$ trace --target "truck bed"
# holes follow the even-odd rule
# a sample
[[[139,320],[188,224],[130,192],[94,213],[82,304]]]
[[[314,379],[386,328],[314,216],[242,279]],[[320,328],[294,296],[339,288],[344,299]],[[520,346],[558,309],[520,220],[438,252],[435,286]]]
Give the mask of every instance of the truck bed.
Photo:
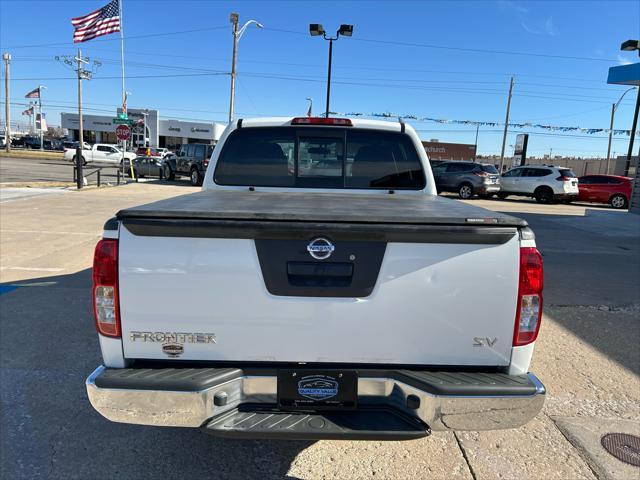
[[[134,219],[238,220],[289,222],[371,224],[420,225],[475,225],[505,227],[526,227],[525,220],[438,196],[390,194],[358,194],[287,192],[251,192],[247,191],[202,191],[121,210],[116,215],[121,220]]]

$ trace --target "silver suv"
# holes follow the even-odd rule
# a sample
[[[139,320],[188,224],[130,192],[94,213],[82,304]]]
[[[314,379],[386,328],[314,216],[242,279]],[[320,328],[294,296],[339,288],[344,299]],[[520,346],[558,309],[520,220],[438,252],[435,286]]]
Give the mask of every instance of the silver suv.
[[[498,172],[494,165],[460,161],[451,161],[432,165],[432,169],[436,185],[438,192],[456,192],[461,199],[472,199],[476,194],[484,198],[488,198],[500,191],[501,187]]]

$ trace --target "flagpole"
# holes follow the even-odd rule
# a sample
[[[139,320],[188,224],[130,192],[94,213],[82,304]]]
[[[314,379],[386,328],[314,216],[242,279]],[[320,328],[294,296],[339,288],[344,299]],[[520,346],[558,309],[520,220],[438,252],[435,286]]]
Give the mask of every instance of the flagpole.
[[[43,88],[40,84],[38,87],[38,103],[39,107],[40,123],[40,150],[43,150],[43,139],[42,118],[42,88]]]
[[[127,113],[126,97],[125,84],[125,75],[124,52],[124,45],[123,22],[123,0],[119,0],[118,3],[119,7],[120,23],[121,49],[121,63],[122,85],[122,103],[123,113]]]

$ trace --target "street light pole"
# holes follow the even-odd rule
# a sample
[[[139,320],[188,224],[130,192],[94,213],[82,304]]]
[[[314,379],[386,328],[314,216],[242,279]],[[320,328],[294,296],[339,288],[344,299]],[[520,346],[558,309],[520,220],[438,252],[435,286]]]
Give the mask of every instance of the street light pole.
[[[636,87],[632,87],[624,92],[618,101],[612,105],[609,134],[607,155],[606,166],[606,170],[605,174],[609,175],[610,165],[610,155],[612,143],[612,139],[615,113],[619,105],[624,97],[627,93]]]
[[[231,68],[231,89],[230,96],[229,115],[228,120],[230,124],[233,120],[234,115],[235,93],[235,85],[237,73],[236,74],[237,56],[237,49],[239,40],[248,26],[254,24],[259,28],[263,28],[263,25],[255,20],[250,20],[245,23],[242,28],[238,29],[239,16],[236,12],[230,14],[230,21],[233,26],[232,32],[233,38],[232,65]]]
[[[328,118],[330,110],[330,90],[331,80],[332,58],[332,47],[334,38],[329,37],[329,49],[328,72],[327,88],[326,105],[326,110],[325,117]],[[338,36],[334,39],[337,40]]]
[[[330,88],[331,80],[332,58],[332,51],[333,41],[338,40],[340,36],[345,36],[349,37],[352,36],[353,30],[353,25],[346,24],[342,24],[334,37],[327,37],[326,32],[321,24],[310,24],[309,28],[311,36],[318,36],[322,35],[324,39],[329,41],[329,53],[328,68],[327,91],[325,117],[328,118],[330,111]]]
[[[624,176],[628,176],[629,172],[636,130],[638,121],[638,116],[640,108],[640,88],[639,86],[636,102],[631,132],[630,139],[625,167],[624,172]],[[640,166],[640,157],[639,159],[638,165],[636,168],[636,177],[637,175],[638,166]]]
[[[9,66],[11,59],[11,55],[8,53],[4,53],[3,58],[5,65],[5,149],[8,154],[11,148],[11,140],[10,117],[10,107],[9,84]]]

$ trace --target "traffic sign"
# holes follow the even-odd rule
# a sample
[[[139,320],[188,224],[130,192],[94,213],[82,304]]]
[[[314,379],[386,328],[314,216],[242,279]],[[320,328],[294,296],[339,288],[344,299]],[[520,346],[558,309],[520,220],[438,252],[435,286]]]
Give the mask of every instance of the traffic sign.
[[[131,130],[128,125],[118,125],[116,128],[116,135],[119,140],[124,141],[128,140],[130,138]]]
[[[134,124],[136,122],[133,120],[129,119],[113,118],[112,121],[113,124],[130,125],[130,126]]]
[[[124,120],[128,119],[128,115],[125,113],[118,113],[118,118],[120,119],[124,119]]]

